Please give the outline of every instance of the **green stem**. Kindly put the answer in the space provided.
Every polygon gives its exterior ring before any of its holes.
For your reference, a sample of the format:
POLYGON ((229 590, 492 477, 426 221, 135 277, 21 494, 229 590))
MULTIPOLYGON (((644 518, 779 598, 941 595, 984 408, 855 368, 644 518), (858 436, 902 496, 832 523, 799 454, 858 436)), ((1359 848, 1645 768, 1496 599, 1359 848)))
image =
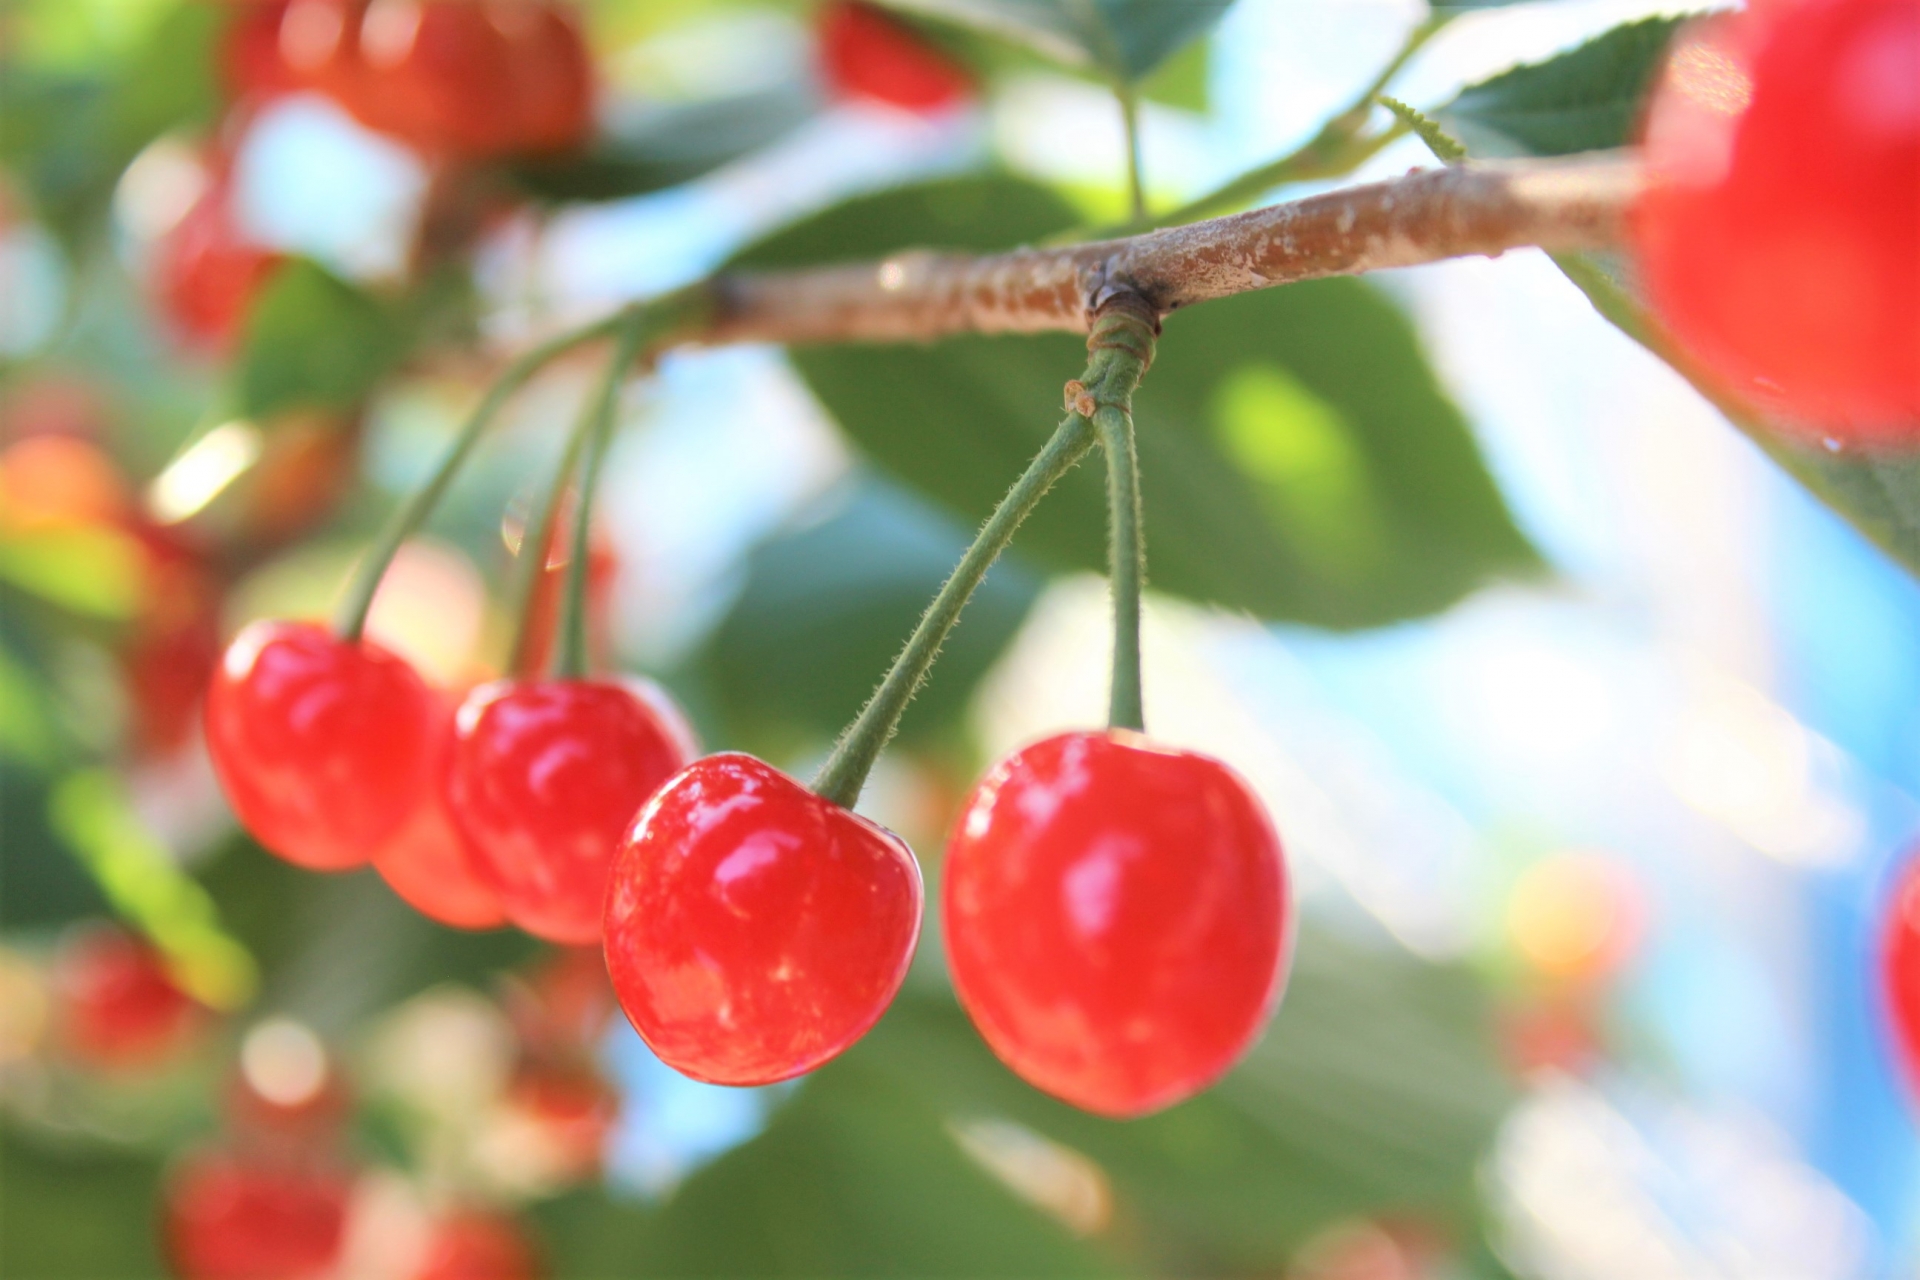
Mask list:
POLYGON ((1401 121, 1377 134, 1362 136, 1375 100, 1405 65, 1455 15, 1436 12, 1411 30, 1399 50, 1348 107, 1328 121, 1314 137, 1294 151, 1242 175, 1179 208, 1148 220, 1137 214, 1134 224, 1118 230, 1123 233, 1144 231, 1160 226, 1179 225, 1243 207, 1281 184, 1338 177, 1350 172, 1410 131, 1401 121))
POLYGON ((1131 219, 1137 222, 1147 221, 1148 213, 1144 185, 1140 129, 1138 95, 1131 83, 1116 83, 1115 92, 1121 108, 1127 157, 1127 169, 1131 219))
POLYGON ((395 512, 360 565, 339 610, 335 628, 340 638, 350 643, 359 640, 382 577, 401 545, 414 533, 444 493, 452 479, 503 404, 549 362, 568 351, 608 335, 622 324, 627 313, 623 311, 587 326, 557 336, 517 357, 497 378, 455 438, 428 481, 395 512))
POLYGON ((636 313, 621 327, 612 357, 585 419, 585 446, 577 485, 571 543, 555 645, 555 675, 562 679, 585 679, 589 672, 586 587, 589 576, 592 510, 599 474, 611 439, 620 388, 630 366, 646 345, 650 328, 645 313, 636 313))
POLYGON ((1144 730, 1140 644, 1141 598, 1145 568, 1142 509, 1134 431, 1130 410, 1125 405, 1108 403, 1099 406, 1093 421, 1107 458, 1109 510, 1109 568, 1113 607, 1113 645, 1109 719, 1111 727, 1144 730))
POLYGON ((507 670, 514 677, 529 678, 537 674, 530 666, 536 641, 533 613, 535 601, 541 588, 558 519, 595 421, 593 401, 584 404, 559 459, 552 481, 529 516, 523 530, 512 598, 517 626, 507 670))
MULTIPOLYGON (((853 807, 871 769, 926 675, 966 602, 1037 502, 1095 444, 1098 419, 1113 409, 1129 414, 1131 395, 1152 359, 1157 323, 1153 310, 1136 295, 1126 294, 1105 302, 1093 320, 1088 367, 1080 382, 1068 385, 1071 411, 990 516, 927 610, 883 681, 845 733, 812 784, 816 793, 845 808, 853 807)), ((1134 696, 1138 701, 1138 570, 1133 576, 1135 636, 1131 643, 1134 696)), ((1128 540, 1138 563, 1138 498, 1128 540)))
POLYGON ((814 781, 814 791, 844 808, 852 808, 876 759, 897 728, 898 722, 971 594, 1041 497, 1094 445, 1094 434, 1086 417, 1070 412, 991 515, 929 607, 884 679, 842 738, 814 781))

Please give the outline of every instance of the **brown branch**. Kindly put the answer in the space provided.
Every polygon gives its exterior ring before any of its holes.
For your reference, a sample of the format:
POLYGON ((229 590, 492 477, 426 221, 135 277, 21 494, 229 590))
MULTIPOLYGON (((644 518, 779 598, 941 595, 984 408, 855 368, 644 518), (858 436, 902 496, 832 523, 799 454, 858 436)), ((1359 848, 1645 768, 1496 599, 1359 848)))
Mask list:
POLYGON ((980 257, 912 250, 877 262, 782 271, 733 273, 716 280, 718 310, 699 340, 710 342, 924 341, 958 333, 1086 331, 1091 311, 1113 291, 1136 291, 1163 314, 1193 304, 1281 284, 1530 247, 1559 251, 1606 248, 1620 242, 1625 209, 1640 185, 1640 167, 1629 153, 1609 152, 1551 161, 1479 163, 1411 172, 1402 177, 1124 239, 980 257))

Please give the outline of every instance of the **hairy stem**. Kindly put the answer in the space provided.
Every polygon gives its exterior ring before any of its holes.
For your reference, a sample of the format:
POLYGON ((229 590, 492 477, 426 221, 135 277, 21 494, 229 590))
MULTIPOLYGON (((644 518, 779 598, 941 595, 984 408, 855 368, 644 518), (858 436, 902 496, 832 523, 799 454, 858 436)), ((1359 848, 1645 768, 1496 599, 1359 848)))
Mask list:
POLYGON ((341 639, 351 642, 359 640, 381 579, 398 550, 428 516, 502 405, 544 366, 566 352, 614 332, 624 322, 627 312, 623 310, 592 324, 561 334, 520 355, 501 372, 456 436, 429 479, 393 515, 358 568, 338 612, 335 630, 341 639))
POLYGON ((1094 444, 1094 431, 1086 418, 1071 411, 998 505, 930 605, 885 678, 843 736, 814 781, 813 790, 842 807, 852 808, 875 761, 895 732, 901 715, 922 682, 970 596, 1038 501, 1094 444))

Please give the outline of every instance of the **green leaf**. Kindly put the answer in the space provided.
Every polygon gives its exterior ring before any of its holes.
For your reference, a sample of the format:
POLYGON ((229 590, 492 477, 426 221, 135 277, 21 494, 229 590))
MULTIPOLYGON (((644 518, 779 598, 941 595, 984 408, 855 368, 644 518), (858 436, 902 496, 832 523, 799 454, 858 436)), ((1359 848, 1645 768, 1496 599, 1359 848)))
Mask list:
POLYGON ((546 160, 524 161, 513 166, 513 177, 530 193, 553 201, 600 201, 648 193, 689 181, 786 135, 813 114, 818 102, 799 86, 785 86, 772 90, 718 100, 652 109, 596 139, 586 151, 546 160))
MULTIPOLYGON (((1136 398, 1151 583, 1159 589, 1267 617, 1337 627, 1375 625, 1440 609, 1491 577, 1535 570, 1537 560, 1503 507, 1459 413, 1439 390, 1405 317, 1376 290, 1353 280, 1331 280, 1243 295, 1170 316, 1154 367, 1136 398)), ((979 523, 1044 440, 1059 415, 1061 386, 1085 366, 1084 344, 1070 335, 948 339, 932 347, 848 346, 795 349, 793 363, 850 437, 883 469, 941 503, 968 525, 979 523)), ((1039 238, 1071 224, 1071 217, 1040 189, 1004 177, 885 192, 829 211, 744 255, 754 264, 864 257, 916 243, 987 249, 1039 238)), ((1105 495, 1098 467, 1082 467, 1042 504, 1015 545, 1037 565, 1056 570, 1105 570, 1105 495)))
POLYGON ((1066 66, 1096 70, 1114 82, 1135 83, 1218 22, 1233 0, 1010 0, 884 0, 896 9, 987 32, 1025 45, 1066 66))
POLYGON ((155 1248, 154 1210, 161 1170, 157 1160, 118 1152, 90 1143, 71 1142, 55 1145, 10 1125, 0 1131, 0 1235, 0 1275, 29 1280, 140 1280, 166 1274, 155 1248))
MULTIPOLYGON (((751 553, 744 589, 708 642, 701 664, 734 738, 766 747, 831 739, 857 712, 968 544, 968 529, 895 486, 868 479, 840 496, 831 516, 775 535, 751 553)), ((964 709, 974 686, 1018 630, 1039 590, 1040 580, 1014 562, 1002 561, 978 589, 944 648, 939 665, 906 714, 900 731, 911 739, 949 726, 964 709)))
POLYGON ((1209 1259, 1208 1272, 1277 1273, 1300 1243, 1335 1220, 1393 1212, 1464 1223, 1473 1213, 1473 1172, 1512 1096, 1493 1049, 1489 1015, 1479 984, 1467 970, 1423 964, 1389 942, 1364 946, 1308 924, 1300 940, 1286 997, 1261 1043, 1220 1085, 1183 1104, 1144 1120, 1113 1122, 1062 1104, 1031 1088, 1000 1065, 950 1001, 909 988, 874 1032, 848 1055, 848 1067, 879 1067, 917 1088, 951 1118, 1008 1120, 1091 1159, 1107 1176, 1155 1255, 1209 1259))
POLYGON ((1164 62, 1140 84, 1139 93, 1142 98, 1197 113, 1209 111, 1211 60, 1210 47, 1206 41, 1194 41, 1164 62))
POLYGON ((1474 154, 1483 156, 1556 155, 1621 146, 1628 142, 1673 33, 1687 19, 1681 15, 1649 18, 1617 27, 1572 50, 1540 63, 1521 66, 1464 89, 1451 104, 1437 112, 1438 120, 1474 154))
POLYGON ((86 527, 10 534, 0 538, 0 579, 75 615, 121 622, 131 617, 138 605, 142 581, 142 552, 131 537, 109 528, 86 527))
POLYGON ((404 334, 396 318, 371 297, 308 260, 294 260, 278 270, 255 301, 248 317, 240 363, 240 396, 243 412, 260 419, 285 409, 308 407, 349 410, 405 355, 404 334))

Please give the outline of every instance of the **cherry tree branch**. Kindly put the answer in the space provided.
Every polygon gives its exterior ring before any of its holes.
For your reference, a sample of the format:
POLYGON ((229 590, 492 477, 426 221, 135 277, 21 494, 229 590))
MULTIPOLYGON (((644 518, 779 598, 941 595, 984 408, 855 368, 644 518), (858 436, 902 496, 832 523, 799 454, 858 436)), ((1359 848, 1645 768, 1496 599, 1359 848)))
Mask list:
POLYGON ((685 336, 709 344, 756 341, 783 343, 927 341, 951 334, 1087 330, 1093 309, 1116 292, 1135 292, 1163 314, 1198 303, 1286 283, 1535 247, 1554 252, 1611 248, 1620 242, 1627 207, 1641 184, 1641 169, 1631 152, 1603 152, 1557 160, 1465 164, 1342 189, 1287 203, 1117 240, 978 256, 912 250, 877 262, 723 275, 713 282, 708 322, 685 336))

